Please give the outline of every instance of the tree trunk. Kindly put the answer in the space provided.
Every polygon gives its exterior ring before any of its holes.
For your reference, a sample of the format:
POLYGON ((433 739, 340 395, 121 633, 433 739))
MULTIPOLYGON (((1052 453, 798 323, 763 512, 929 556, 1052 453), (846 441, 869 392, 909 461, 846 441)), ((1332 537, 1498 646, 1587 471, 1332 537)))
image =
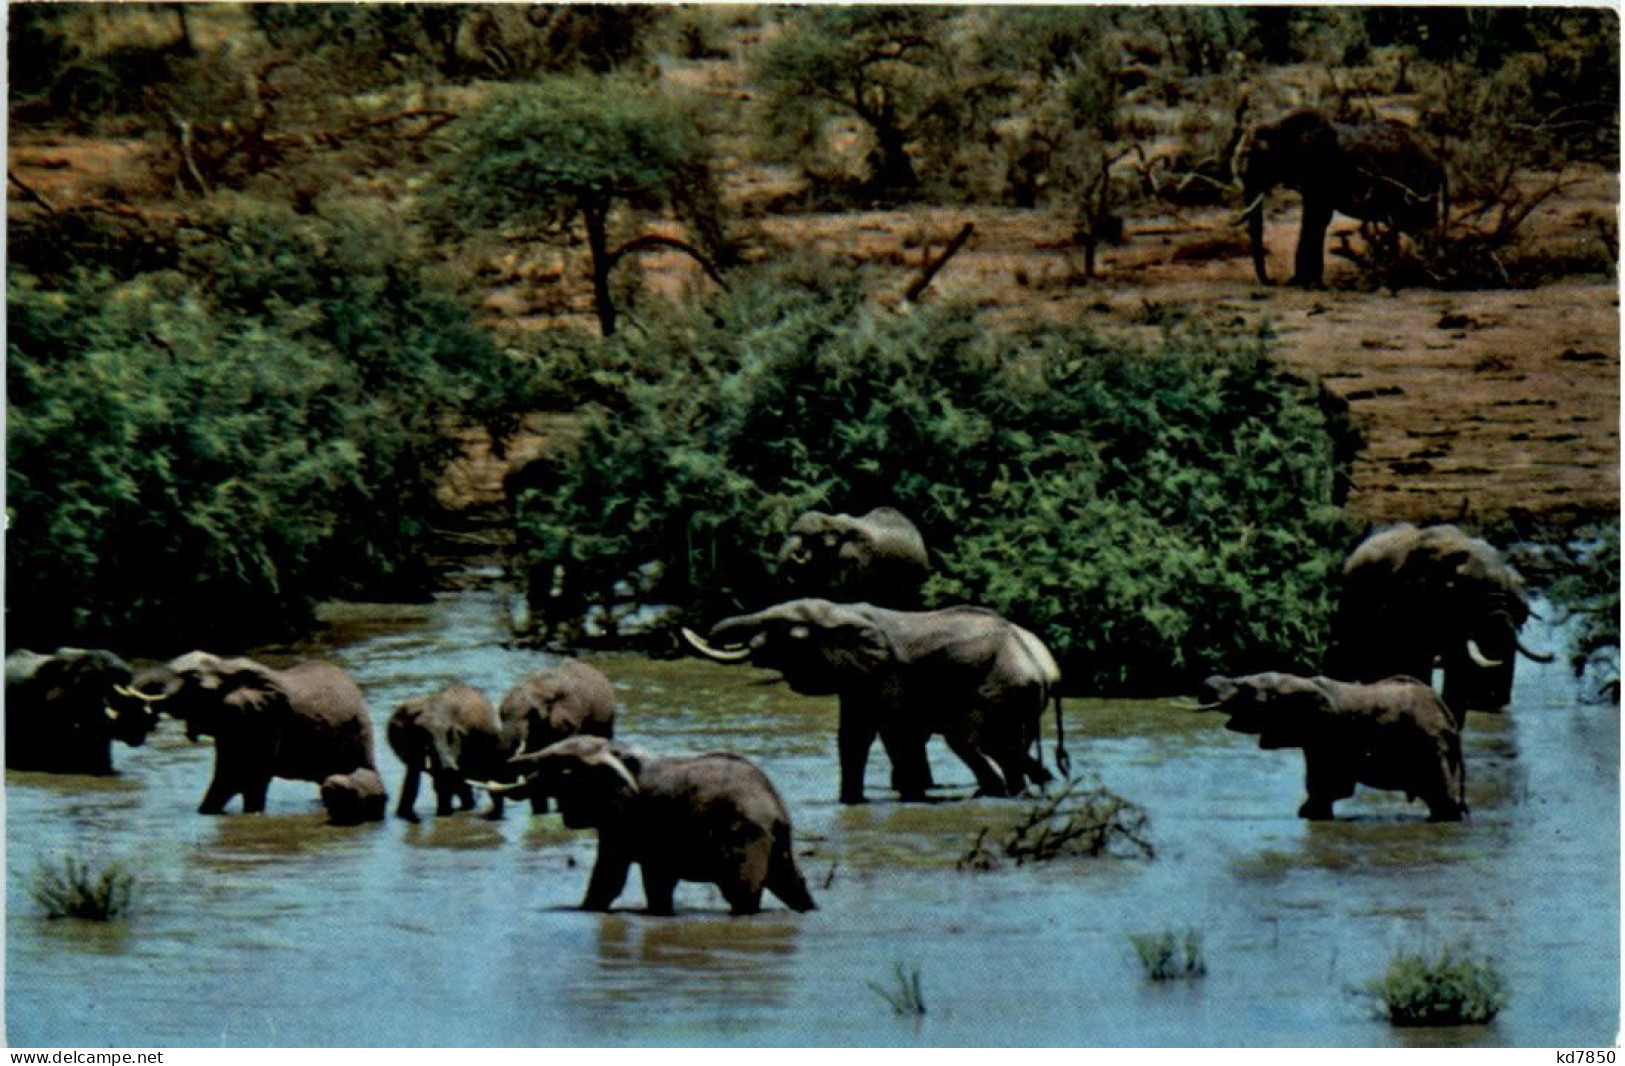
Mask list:
POLYGON ((608 281, 613 263, 608 250, 607 233, 608 201, 585 200, 582 205, 589 243, 594 301, 603 336, 608 337, 614 334, 616 326, 616 314, 608 281))

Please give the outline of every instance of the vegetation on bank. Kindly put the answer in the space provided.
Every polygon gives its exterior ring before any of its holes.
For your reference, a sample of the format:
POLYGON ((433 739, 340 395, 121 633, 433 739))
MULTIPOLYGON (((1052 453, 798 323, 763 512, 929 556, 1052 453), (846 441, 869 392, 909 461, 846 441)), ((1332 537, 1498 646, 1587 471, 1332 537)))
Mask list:
POLYGON ((1444 947, 1434 955, 1421 951, 1397 950, 1385 975, 1368 983, 1365 991, 1380 1003, 1383 1014, 1394 1026, 1405 1027, 1485 1024, 1493 1020, 1507 1002, 1506 980, 1493 962, 1464 947, 1444 947))
POLYGON ((427 284, 405 233, 353 203, 309 216, 227 198, 214 205, 169 269, 123 276, 87 269, 45 279, 14 267, 7 290, 8 480, 7 608, 9 630, 43 646, 75 642, 164 651, 203 637, 213 644, 283 636, 306 622, 318 598, 426 592, 437 475, 454 448, 447 435, 449 417, 489 417, 522 393, 488 334, 474 325, 466 308, 427 284))
POLYGON ((1267 338, 1172 333, 1148 351, 1077 328, 991 329, 969 308, 917 308, 903 315, 872 309, 857 278, 804 271, 754 275, 698 313, 676 315, 617 346, 613 362, 629 371, 622 402, 603 411, 546 483, 519 495, 516 520, 533 609, 568 640, 589 606, 678 605, 695 625, 767 604, 775 595, 771 566, 785 527, 808 507, 858 512, 888 503, 919 523, 934 561, 927 594, 937 604, 977 602, 1031 626, 1057 650, 1073 686, 1094 691, 1162 691, 1225 664, 1236 669, 1315 663, 1348 530, 1337 509, 1347 485, 1348 431, 1335 404, 1267 358, 1267 338))

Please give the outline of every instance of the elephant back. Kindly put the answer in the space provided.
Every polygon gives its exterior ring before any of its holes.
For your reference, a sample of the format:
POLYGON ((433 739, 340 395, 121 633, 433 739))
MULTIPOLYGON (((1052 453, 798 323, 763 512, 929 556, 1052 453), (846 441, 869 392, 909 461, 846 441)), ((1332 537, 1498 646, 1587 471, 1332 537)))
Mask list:
POLYGON ((349 674, 340 668, 326 663, 302 663, 276 673, 273 680, 286 702, 286 719, 277 744, 277 777, 323 782, 330 775, 348 773, 359 768, 376 769, 372 720, 362 692, 349 674))

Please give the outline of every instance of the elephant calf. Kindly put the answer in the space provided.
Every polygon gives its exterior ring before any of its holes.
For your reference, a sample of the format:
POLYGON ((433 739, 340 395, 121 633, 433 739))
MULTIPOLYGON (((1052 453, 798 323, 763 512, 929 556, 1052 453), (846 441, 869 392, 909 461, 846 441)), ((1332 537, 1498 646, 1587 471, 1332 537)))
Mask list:
MULTIPOLYGON (((417 822, 415 804, 423 773, 427 771, 434 785, 437 800, 436 815, 450 815, 459 805, 466 810, 475 806, 469 779, 501 779, 507 759, 517 749, 505 742, 496 710, 481 692, 459 681, 432 694, 406 701, 395 710, 388 723, 386 733, 389 745, 405 766, 396 812, 401 819, 417 822)), ((501 818, 503 798, 493 793, 491 817, 501 818)))
POLYGON ((352 825, 383 820, 387 804, 387 793, 379 775, 373 769, 359 768, 349 773, 329 775, 321 784, 320 790, 323 803, 329 813, 331 823, 335 825, 352 825))
POLYGON ((798 913, 816 908, 793 856, 790 819, 783 802, 770 780, 752 763, 737 755, 717 753, 688 758, 651 758, 594 736, 577 736, 511 760, 524 779, 512 786, 492 786, 517 794, 545 794, 556 798, 566 827, 599 829, 599 848, 582 909, 606 912, 623 890, 631 864, 640 865, 648 912, 660 915, 674 914, 673 895, 678 880, 717 884, 734 915, 756 914, 765 888, 798 913))
MULTIPOLYGON (((578 660, 566 659, 555 667, 526 676, 504 696, 498 711, 503 749, 509 754, 537 752, 561 740, 580 734, 612 739, 614 734, 615 696, 612 684, 600 670, 578 660)), ((539 793, 531 798, 533 813, 546 813, 548 799, 539 793)))
POLYGON ((1304 751, 1308 797, 1297 814, 1316 821, 1333 818, 1333 803, 1354 794, 1356 784, 1405 792, 1409 799, 1421 798, 1428 806, 1431 821, 1459 821, 1466 812, 1465 773, 1459 732, 1452 715, 1430 686, 1412 678, 1397 677, 1370 684, 1343 683, 1322 677, 1306 678, 1273 672, 1233 678, 1213 676, 1204 683, 1203 709, 1228 712, 1227 729, 1257 736, 1262 749, 1297 747, 1304 751))

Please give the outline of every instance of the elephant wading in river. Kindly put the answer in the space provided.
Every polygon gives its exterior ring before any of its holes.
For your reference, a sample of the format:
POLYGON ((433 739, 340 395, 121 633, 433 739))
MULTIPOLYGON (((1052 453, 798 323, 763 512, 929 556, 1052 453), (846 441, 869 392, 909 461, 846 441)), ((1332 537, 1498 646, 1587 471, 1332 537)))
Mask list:
POLYGON ((1326 666, 1328 675, 1351 681, 1373 681, 1401 673, 1430 683, 1435 662, 1442 663, 1444 702, 1462 719, 1468 710, 1500 711, 1510 703, 1517 654, 1548 663, 1552 656, 1524 649, 1517 634, 1531 613, 1521 579, 1492 546, 1449 525, 1419 527, 1406 523, 1376 532, 1361 543, 1346 559, 1326 666))
POLYGON ((278 670, 244 658, 225 659, 197 650, 140 673, 133 687, 156 707, 185 723, 188 739, 214 736, 216 753, 213 777, 198 809, 201 814, 219 814, 233 797, 241 794, 245 813, 263 812, 272 777, 316 782, 364 768, 375 771, 373 728, 362 692, 344 669, 313 661, 278 670))
MULTIPOLYGON (((415 804, 423 773, 427 771, 436 789, 436 815, 450 815, 459 805, 466 810, 475 806, 470 778, 485 780, 500 778, 508 758, 518 749, 505 742, 496 709, 480 691, 458 681, 435 693, 405 701, 392 715, 385 730, 389 745, 405 766, 396 812, 401 819, 417 822, 415 804)), ((501 818, 503 802, 501 795, 493 793, 491 817, 501 818)))
POLYGON ((102 775, 113 774, 112 741, 116 739, 132 747, 141 745, 157 723, 157 714, 127 688, 133 677, 130 666, 118 655, 99 649, 60 648, 50 656, 20 649, 7 655, 5 663, 5 710, 6 766, 13 769, 102 775))
MULTIPOLYGON (((508 754, 537 752, 559 741, 580 734, 612 739, 614 734, 615 696, 612 684, 602 672, 585 663, 568 658, 555 667, 525 677, 506 694, 498 710, 502 747, 508 754)), ((544 793, 531 794, 532 813, 546 813, 548 801, 544 793)))
POLYGON ((912 608, 921 605, 921 589, 928 575, 928 558, 923 538, 912 521, 892 507, 878 507, 859 517, 811 511, 803 514, 791 525, 778 556, 777 575, 785 590, 793 596, 819 596, 838 601, 856 601, 896 608, 912 608))
POLYGON ((1403 792, 1426 803, 1433 821, 1458 821, 1466 811, 1465 773, 1459 732, 1453 716, 1430 687, 1409 677, 1390 678, 1373 684, 1349 684, 1320 677, 1306 678, 1272 672, 1235 678, 1213 676, 1204 683, 1203 709, 1229 713, 1227 729, 1258 736, 1261 749, 1302 748, 1305 757, 1307 797, 1297 814, 1311 820, 1332 819, 1334 802, 1354 794, 1356 784, 1403 792))
POLYGON ((511 765, 525 776, 518 784, 487 786, 516 795, 546 795, 556 798, 566 827, 598 829, 598 853, 581 908, 606 912, 622 891, 632 863, 640 865, 648 912, 672 915, 674 889, 679 880, 717 884, 735 916, 758 912, 764 888, 797 912, 816 909, 793 855, 790 820, 782 799, 766 775, 751 762, 734 754, 716 753, 687 758, 652 758, 601 738, 582 735, 515 758, 511 765))
POLYGON ((1282 186, 1297 190, 1302 196, 1302 212, 1292 285, 1315 286, 1322 284, 1325 234, 1335 212, 1427 239, 1441 231, 1446 207, 1446 181, 1443 166, 1410 128, 1396 121, 1335 122, 1316 110, 1302 110, 1248 131, 1238 147, 1232 170, 1242 187, 1254 270, 1260 283, 1268 284, 1263 236, 1264 200, 1273 187, 1282 186))
POLYGON ((778 671, 797 693, 840 696, 838 736, 841 803, 863 803, 865 766, 877 733, 892 762, 892 786, 906 800, 922 800, 933 783, 925 750, 928 737, 939 733, 973 772, 981 793, 992 796, 1019 795, 1028 780, 1041 785, 1052 777, 1030 750, 1038 743, 1041 716, 1051 697, 1055 699, 1057 732, 1056 759, 1063 775, 1069 767, 1060 731, 1059 667, 1038 637, 985 608, 959 607, 927 612, 896 611, 863 604, 837 604, 805 598, 717 623, 707 640, 685 629, 685 637, 699 653, 721 662, 747 662, 778 671))

